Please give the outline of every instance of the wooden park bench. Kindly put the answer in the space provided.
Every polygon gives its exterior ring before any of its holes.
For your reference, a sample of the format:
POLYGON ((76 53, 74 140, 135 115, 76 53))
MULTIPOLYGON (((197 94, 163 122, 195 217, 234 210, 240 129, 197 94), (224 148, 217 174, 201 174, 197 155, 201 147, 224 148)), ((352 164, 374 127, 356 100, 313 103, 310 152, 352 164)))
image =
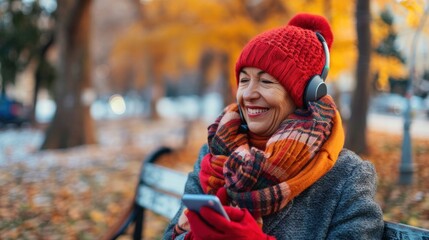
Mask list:
POLYGON ((415 227, 408 225, 397 223, 396 223, 385 221, 383 239, 386 240, 429 240, 429 230, 415 227))
MULTIPOLYGON (((157 159, 162 155, 172 153, 172 149, 165 147, 161 147, 148 156, 144 162, 141 171, 138 185, 136 189, 136 193, 135 200, 126 213, 103 239, 115 239, 121 235, 123 235, 130 225, 134 223, 134 228, 133 239, 142 239, 144 223, 144 214, 145 210, 149 210, 170 220, 174 217, 180 206, 185 184, 187 179, 187 174, 182 172, 167 168, 156 164, 157 159)), ((429 240, 429 230, 410 226, 403 224, 385 221, 383 240, 429 240)))
POLYGON ((161 147, 149 155, 144 161, 140 173, 138 184, 136 188, 135 200, 124 214, 102 239, 106 240, 115 239, 124 234, 130 225, 134 223, 133 239, 142 239, 144 223, 144 214, 146 209, 162 216, 170 220, 172 219, 180 207, 181 201, 181 197, 184 191, 184 187, 187 179, 187 174, 185 173, 161 166, 155 163, 162 155, 172 153, 173 149, 166 147, 161 147))

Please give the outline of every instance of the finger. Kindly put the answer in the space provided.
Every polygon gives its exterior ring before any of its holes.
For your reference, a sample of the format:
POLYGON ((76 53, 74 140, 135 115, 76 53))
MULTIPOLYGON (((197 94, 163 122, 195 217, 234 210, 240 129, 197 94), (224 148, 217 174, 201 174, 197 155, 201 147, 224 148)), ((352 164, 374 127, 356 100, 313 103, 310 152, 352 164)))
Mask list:
POLYGON ((206 222, 211 223, 209 224, 218 231, 223 233, 226 229, 231 228, 231 224, 234 222, 229 221, 223 216, 214 210, 209 207, 202 207, 200 210, 200 214, 202 218, 204 218, 206 222))
POLYGON ((193 211, 186 211, 185 214, 187 218, 192 230, 197 227, 201 224, 203 223, 203 219, 199 216, 199 214, 193 211))
POLYGON ((227 213, 231 220, 231 221, 238 222, 242 221, 243 217, 244 219, 245 212, 244 210, 236 207, 232 207, 226 206, 224 208, 226 213, 227 213))
POLYGON ((191 227, 191 231, 193 231, 195 235, 202 238, 210 236, 215 236, 217 232, 217 229, 213 228, 210 224, 208 224, 206 220, 202 218, 199 214, 193 211, 189 211, 185 213, 188 219, 189 223, 191 227))

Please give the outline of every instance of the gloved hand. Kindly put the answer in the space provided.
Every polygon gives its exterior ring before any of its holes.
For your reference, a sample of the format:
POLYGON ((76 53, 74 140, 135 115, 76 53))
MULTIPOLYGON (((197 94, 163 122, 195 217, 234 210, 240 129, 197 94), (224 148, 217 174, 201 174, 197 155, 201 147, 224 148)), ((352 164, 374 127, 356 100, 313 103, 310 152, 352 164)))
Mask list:
POLYGON ((226 206, 224 206, 226 212, 232 221, 229 221, 209 207, 201 207, 199 216, 197 212, 189 211, 185 212, 191 227, 191 231, 186 237, 186 239, 209 240, 209 239, 234 240, 240 239, 245 240, 255 240, 268 239, 272 240, 276 238, 265 234, 254 219, 250 214, 247 209, 242 209, 226 206))

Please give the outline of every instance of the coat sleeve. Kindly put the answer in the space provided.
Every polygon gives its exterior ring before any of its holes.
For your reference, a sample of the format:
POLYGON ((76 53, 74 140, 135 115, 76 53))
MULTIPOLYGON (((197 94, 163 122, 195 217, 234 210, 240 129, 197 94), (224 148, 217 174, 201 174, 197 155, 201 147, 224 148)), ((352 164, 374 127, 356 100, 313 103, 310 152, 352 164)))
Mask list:
POLYGON ((332 219, 328 232, 327 239, 381 239, 382 237, 384 225, 382 212, 379 206, 374 199, 376 188, 377 177, 373 165, 367 161, 362 161, 362 163, 355 168, 345 184, 338 204, 332 219))
MULTIPOLYGON (((204 145, 201 149, 199 154, 198 159, 194 165, 194 167, 193 171, 188 174, 188 178, 185 187, 184 193, 193 194, 203 194, 203 191, 201 187, 199 178, 199 174, 201 167, 201 161, 205 155, 209 152, 208 149, 207 145, 204 145)), ((182 203, 179 210, 178 211, 174 217, 170 222, 165 231, 162 239, 172 239, 174 226, 176 225, 180 216, 184 209, 184 207, 183 203, 182 203)), ((184 238, 186 234, 182 234, 178 236, 174 239, 180 240, 184 238)))

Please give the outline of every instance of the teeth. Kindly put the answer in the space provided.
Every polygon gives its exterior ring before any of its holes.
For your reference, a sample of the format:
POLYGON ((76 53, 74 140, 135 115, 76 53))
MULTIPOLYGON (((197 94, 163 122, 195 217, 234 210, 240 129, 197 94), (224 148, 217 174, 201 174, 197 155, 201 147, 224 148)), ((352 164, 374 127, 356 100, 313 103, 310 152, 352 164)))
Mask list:
POLYGON ((249 108, 247 109, 248 113, 253 115, 254 114, 258 114, 268 111, 268 109, 251 109, 249 108))

